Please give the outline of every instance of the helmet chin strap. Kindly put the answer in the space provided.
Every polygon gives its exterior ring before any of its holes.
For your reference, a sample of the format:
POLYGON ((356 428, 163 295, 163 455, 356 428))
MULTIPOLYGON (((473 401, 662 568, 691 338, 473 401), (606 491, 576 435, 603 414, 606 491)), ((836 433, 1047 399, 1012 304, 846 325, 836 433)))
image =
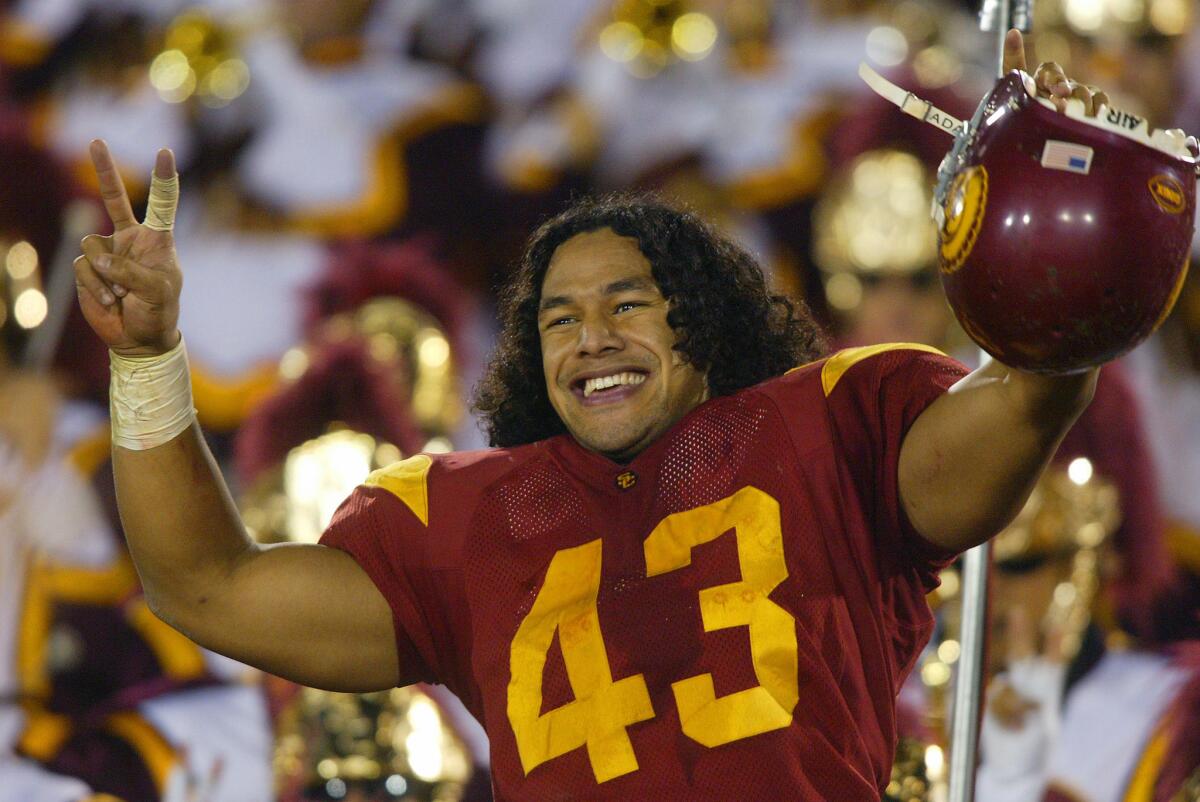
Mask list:
POLYGON ((934 199, 931 205, 931 216, 940 228, 945 222, 943 206, 953 178, 959 167, 972 132, 978 127, 987 98, 982 99, 972 121, 963 121, 889 81, 865 63, 860 63, 858 74, 870 88, 882 97, 897 106, 901 111, 942 131, 955 139, 951 149, 939 167, 934 199))
POLYGON ((901 111, 930 125, 951 136, 956 136, 964 130, 964 122, 889 81, 865 63, 860 63, 858 74, 871 89, 885 99, 899 107, 901 111))

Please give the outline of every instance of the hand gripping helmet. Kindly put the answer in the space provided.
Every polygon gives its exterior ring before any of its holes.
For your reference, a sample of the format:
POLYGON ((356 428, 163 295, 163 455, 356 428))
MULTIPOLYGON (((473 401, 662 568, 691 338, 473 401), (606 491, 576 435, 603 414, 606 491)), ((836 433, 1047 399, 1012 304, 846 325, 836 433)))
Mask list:
POLYGON ((1000 80, 965 125, 890 85, 872 73, 867 82, 906 110, 956 135, 954 146, 939 169, 933 212, 938 228, 938 262, 948 299, 965 331, 987 352, 1007 365, 1032 372, 1059 373, 1081 370, 1114 359, 1144 340, 1166 317, 1181 289, 1187 270, 1194 225, 1197 164, 1197 142, 1176 130, 1151 132, 1145 119, 1103 106, 1096 117, 1086 117, 1081 100, 1069 100, 1066 113, 1059 113, 1051 102, 1037 97, 1032 77, 1016 70, 1000 80))

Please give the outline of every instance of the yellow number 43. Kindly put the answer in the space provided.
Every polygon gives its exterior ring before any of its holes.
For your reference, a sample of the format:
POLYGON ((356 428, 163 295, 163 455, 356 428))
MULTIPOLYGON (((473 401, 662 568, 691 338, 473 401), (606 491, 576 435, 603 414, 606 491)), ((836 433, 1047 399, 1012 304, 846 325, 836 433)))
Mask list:
MULTIPOLYGON (((555 553, 534 605, 521 624, 511 644, 507 711, 525 774, 542 763, 585 746, 597 783, 635 771, 639 766, 626 728, 655 716, 643 674, 613 680, 596 608, 601 578, 602 544, 600 539, 555 553), (557 631, 574 700, 543 714, 543 674, 548 651, 557 631)), ((798 698, 798 664, 794 617, 769 599, 769 595, 787 576, 778 501, 755 487, 746 487, 720 501, 667 516, 643 542, 648 578, 690 566, 692 549, 735 530, 742 580, 704 589, 698 595, 704 631, 748 626, 752 663, 759 685, 717 698, 711 673, 700 674, 673 682, 672 688, 684 734, 701 744, 711 747, 789 726, 798 698)))

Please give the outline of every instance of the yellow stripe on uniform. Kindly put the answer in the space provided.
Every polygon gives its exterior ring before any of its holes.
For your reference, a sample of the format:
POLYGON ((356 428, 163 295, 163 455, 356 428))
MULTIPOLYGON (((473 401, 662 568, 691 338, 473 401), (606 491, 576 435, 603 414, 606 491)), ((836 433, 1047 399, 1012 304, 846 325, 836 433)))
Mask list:
POLYGON ((279 377, 276 364, 264 361, 234 376, 220 376, 208 370, 201 364, 191 363, 190 368, 193 396, 198 418, 203 427, 224 432, 236 429, 258 405, 279 386, 279 377))
POLYGON ((1176 563, 1192 573, 1200 575, 1200 531, 1182 521, 1174 520, 1168 521, 1165 534, 1168 551, 1176 563))
POLYGON ((128 556, 122 555, 109 568, 87 569, 57 565, 43 558, 30 558, 26 574, 26 587, 20 616, 16 663, 20 684, 23 694, 37 698, 45 698, 50 692, 50 678, 47 672, 46 652, 54 604, 59 601, 93 605, 111 605, 117 603, 136 588, 136 572, 128 556))
POLYGON ((38 566, 44 587, 52 600, 78 604, 99 605, 109 605, 117 603, 134 591, 137 581, 136 571, 130 558, 122 553, 110 566, 98 569, 82 568, 45 562, 38 566))
POLYGON ((28 68, 41 63, 48 57, 53 48, 53 42, 39 30, 30 25, 19 20, 10 18, 5 20, 0 20, 0 58, 14 68, 28 68))
POLYGON ((736 178, 729 190, 729 195, 735 207, 755 210, 774 209, 811 194, 818 188, 828 169, 828 162, 821 144, 831 127, 832 115, 820 115, 810 121, 794 126, 789 136, 788 151, 776 165, 749 172, 736 178))
POLYGON ((419 454, 373 472, 362 483, 366 486, 380 487, 389 492, 405 503, 424 525, 428 526, 428 499, 427 476, 433 461, 428 455, 419 454))
POLYGON ((139 714, 132 712, 121 712, 108 716, 104 728, 132 746, 149 770, 159 794, 164 793, 171 772, 179 762, 178 754, 168 741, 147 721, 139 714))
POLYGON ((128 607, 126 614, 127 621, 141 636, 153 652, 165 674, 172 679, 186 681, 203 676, 206 670, 204 656, 197 645, 157 617, 149 608, 144 599, 139 599, 128 607))
POLYGON ((430 99, 418 113, 403 121, 389 134, 380 137, 377 141, 364 191, 352 202, 303 208, 288 216, 292 227, 310 234, 327 237, 363 236, 383 233, 406 217, 409 207, 409 192, 405 146, 417 138, 444 125, 472 123, 482 118, 484 111, 484 97, 481 90, 471 85, 457 84, 441 90, 437 97, 430 99))
POLYGON ((36 559, 30 558, 26 574, 26 586, 21 611, 16 653, 16 665, 21 691, 26 696, 43 699, 49 696, 51 686, 47 669, 46 650, 51 619, 51 601, 45 572, 36 559))
POLYGON ((90 478, 111 455, 111 432, 110 427, 107 422, 73 445, 68 453, 67 458, 68 463, 84 476, 90 478))
MULTIPOLYGON (((29 559, 26 574, 26 586, 21 612, 17 645, 16 667, 23 694, 43 699, 50 691, 50 680, 46 668, 46 650, 53 605, 56 601, 90 604, 113 604, 131 592, 136 585, 136 573, 128 556, 121 556, 107 567, 92 569, 58 565, 41 556, 29 559)), ((75 444, 66 455, 66 462, 85 478, 91 477, 111 454, 111 436, 109 426, 105 423, 75 444)))
POLYGON ((34 759, 47 763, 59 754, 64 744, 74 731, 70 717, 26 704, 24 708, 25 716, 25 725, 17 743, 17 749, 22 753, 34 759))
POLYGON ((1160 723, 1150 742, 1143 752, 1134 771, 1133 776, 1122 798, 1124 802, 1153 802, 1157 783, 1168 753, 1169 739, 1169 729, 1164 723, 1160 723))
POLYGON ((924 344, 914 343, 888 343, 876 345, 846 349, 838 352, 828 359, 822 369, 821 376, 824 395, 828 397, 842 377, 855 364, 885 352, 897 350, 915 350, 945 356, 939 349, 924 344))

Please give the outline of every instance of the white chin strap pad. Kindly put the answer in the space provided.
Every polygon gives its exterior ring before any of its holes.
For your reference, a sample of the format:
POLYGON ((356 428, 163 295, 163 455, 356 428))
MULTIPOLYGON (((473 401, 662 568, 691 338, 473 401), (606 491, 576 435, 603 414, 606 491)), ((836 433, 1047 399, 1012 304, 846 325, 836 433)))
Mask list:
POLYGON ((956 118, 926 101, 890 82, 865 63, 860 63, 858 73, 867 85, 880 96, 899 107, 901 111, 933 126, 952 136, 958 135, 964 129, 964 122, 956 118))

